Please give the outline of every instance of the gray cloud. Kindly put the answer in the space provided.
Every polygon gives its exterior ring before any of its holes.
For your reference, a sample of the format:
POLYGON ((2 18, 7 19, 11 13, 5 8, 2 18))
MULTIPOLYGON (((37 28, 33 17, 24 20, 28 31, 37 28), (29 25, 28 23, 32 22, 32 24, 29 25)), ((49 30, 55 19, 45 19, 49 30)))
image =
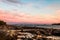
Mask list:
POLYGON ((6 1, 14 3, 20 3, 20 1, 16 0, 6 0, 6 1))
POLYGON ((7 3, 11 3, 22 4, 21 1, 17 0, 0 0, 1 1, 7 3))

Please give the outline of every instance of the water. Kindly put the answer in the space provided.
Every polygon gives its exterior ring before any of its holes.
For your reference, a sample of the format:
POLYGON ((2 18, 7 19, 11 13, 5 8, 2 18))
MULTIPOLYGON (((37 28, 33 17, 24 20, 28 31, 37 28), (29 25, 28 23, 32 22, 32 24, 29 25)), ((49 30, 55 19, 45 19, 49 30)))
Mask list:
POLYGON ((51 28, 56 29, 60 29, 60 25, 50 25, 46 26, 38 26, 36 27, 47 28, 51 28))

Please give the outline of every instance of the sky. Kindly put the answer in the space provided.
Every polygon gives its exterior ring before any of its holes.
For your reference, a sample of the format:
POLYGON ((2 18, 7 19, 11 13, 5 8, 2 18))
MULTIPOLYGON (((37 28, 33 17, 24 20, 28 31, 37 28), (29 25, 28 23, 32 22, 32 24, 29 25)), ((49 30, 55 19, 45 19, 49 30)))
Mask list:
POLYGON ((0 0, 0 20, 2 20, 8 23, 31 23, 44 24, 49 24, 56 23, 60 23, 60 0, 0 0))

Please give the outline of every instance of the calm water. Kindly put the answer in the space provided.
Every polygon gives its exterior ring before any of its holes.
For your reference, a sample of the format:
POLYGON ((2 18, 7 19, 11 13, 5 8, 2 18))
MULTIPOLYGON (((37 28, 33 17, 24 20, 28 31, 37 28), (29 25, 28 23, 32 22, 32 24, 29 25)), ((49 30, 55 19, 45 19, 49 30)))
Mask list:
POLYGON ((46 26, 38 26, 36 27, 48 28, 60 29, 60 25, 50 25, 46 26))

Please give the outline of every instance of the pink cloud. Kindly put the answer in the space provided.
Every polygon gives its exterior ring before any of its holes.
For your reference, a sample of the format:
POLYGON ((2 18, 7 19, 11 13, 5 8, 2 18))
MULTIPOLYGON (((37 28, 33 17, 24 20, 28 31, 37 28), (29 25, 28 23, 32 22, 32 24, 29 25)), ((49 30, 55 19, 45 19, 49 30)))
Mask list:
POLYGON ((60 22, 60 17, 59 19, 60 15, 58 18, 57 15, 53 16, 54 15, 37 15, 33 16, 28 14, 19 12, 17 14, 15 11, 11 11, 1 10, 0 8, 0 20, 3 20, 7 22, 23 22, 36 23, 53 23, 60 22), (16 13, 16 14, 15 15, 15 13, 16 13))
POLYGON ((30 15, 22 14, 21 13, 16 15, 12 15, 14 14, 11 12, 9 12, 4 10, 0 10, 0 19, 8 22, 28 22, 28 21, 30 17, 30 15))
POLYGON ((60 10, 56 10, 56 14, 60 14, 60 10))

